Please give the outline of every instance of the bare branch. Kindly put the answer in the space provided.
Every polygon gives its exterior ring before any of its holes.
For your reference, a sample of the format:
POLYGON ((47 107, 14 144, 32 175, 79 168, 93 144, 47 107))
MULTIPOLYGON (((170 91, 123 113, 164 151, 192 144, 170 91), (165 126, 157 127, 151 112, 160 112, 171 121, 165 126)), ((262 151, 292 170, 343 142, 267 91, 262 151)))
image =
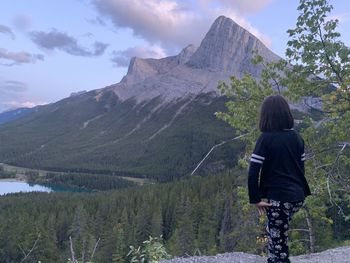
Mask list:
POLYGON ((20 246, 20 249, 22 250, 22 254, 23 252, 25 256, 24 257, 20 262, 20 263, 24 262, 35 249, 40 237, 40 235, 38 235, 38 236, 34 243, 32 247, 28 252, 29 253, 25 253, 25 252, 20 246))
POLYGON ((73 243, 71 236, 69 236, 70 245, 71 257, 72 263, 76 263, 78 261, 76 261, 74 252, 73 243))
POLYGON ((245 133, 247 134, 240 135, 236 137, 229 140, 227 140, 213 146, 203 159, 199 162, 195 169, 194 169, 191 174, 192 176, 201 165, 214 149, 227 143, 241 138, 249 134, 250 133, 245 133))
POLYGON ((309 243, 311 241, 308 239, 298 239, 294 241, 293 240, 289 241, 290 243, 302 241, 309 243))
POLYGON ((308 230, 309 235, 309 239, 310 245, 309 243, 310 253, 314 253, 315 251, 315 237, 314 232, 312 218, 309 209, 305 204, 303 207, 303 209, 305 213, 305 217, 309 231, 308 230))
POLYGON ((327 174, 327 188, 329 196, 329 200, 331 204, 336 206, 338 209, 338 213, 344 216, 345 216, 343 209, 336 203, 338 202, 334 202, 333 199, 330 187, 329 179, 331 178, 334 179, 334 175, 333 177, 335 167, 342 153, 348 145, 349 147, 350 145, 348 142, 342 142, 344 143, 338 145, 341 147, 342 147, 338 152, 334 161, 330 169, 327 174))
POLYGON ((291 229, 288 231, 297 231, 310 232, 310 229, 291 229))
POLYGON ((95 244, 92 254, 90 260, 92 262, 95 252, 100 241, 100 239, 99 237, 95 244))
POLYGON ((279 83, 277 79, 273 77, 273 76, 270 71, 270 69, 269 69, 267 64, 263 62, 260 64, 262 64, 269 76, 275 84, 276 88, 277 86, 278 94, 281 94, 281 88, 279 83))
POLYGON ((22 245, 18 245, 18 246, 23 254, 25 257, 26 255, 26 254, 24 250, 21 246, 22 245))

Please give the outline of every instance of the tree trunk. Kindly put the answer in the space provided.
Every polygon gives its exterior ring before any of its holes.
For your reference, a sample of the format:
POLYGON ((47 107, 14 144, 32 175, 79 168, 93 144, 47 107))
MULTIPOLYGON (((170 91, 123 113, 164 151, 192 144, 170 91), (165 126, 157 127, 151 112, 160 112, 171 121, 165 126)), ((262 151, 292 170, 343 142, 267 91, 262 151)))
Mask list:
POLYGON ((75 254, 74 253, 73 242, 71 236, 69 236, 70 244, 71 258, 72 262, 75 263, 76 263, 75 254))
POLYGON ((309 209, 307 206, 304 206, 304 208, 306 219, 308 229, 310 245, 309 248, 310 253, 314 253, 315 251, 315 239, 313 227, 312 220, 309 209))

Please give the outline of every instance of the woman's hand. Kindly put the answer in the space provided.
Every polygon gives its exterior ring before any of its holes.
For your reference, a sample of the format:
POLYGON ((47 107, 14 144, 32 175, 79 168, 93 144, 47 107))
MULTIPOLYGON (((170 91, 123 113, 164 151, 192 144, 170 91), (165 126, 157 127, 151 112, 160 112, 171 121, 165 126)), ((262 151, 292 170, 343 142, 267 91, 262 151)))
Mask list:
POLYGON ((265 212, 266 214, 266 207, 272 206, 272 204, 262 201, 259 201, 261 202, 255 204, 258 210, 260 216, 264 214, 265 212))

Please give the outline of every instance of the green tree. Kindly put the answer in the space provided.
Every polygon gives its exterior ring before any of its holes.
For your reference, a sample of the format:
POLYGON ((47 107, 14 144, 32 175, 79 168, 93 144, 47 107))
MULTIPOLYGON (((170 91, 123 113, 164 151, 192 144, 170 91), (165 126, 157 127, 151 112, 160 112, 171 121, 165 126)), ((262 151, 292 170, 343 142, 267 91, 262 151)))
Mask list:
POLYGON ((165 247, 164 247, 162 242, 163 242, 162 236, 153 238, 154 237, 150 236, 148 237, 150 238, 144 241, 142 247, 134 248, 136 247, 130 246, 130 250, 128 254, 126 255, 130 258, 129 262, 134 263, 156 263, 160 261, 160 260, 169 259, 171 258, 171 255, 166 252, 165 247))
MULTIPOLYGON (((221 93, 232 98, 227 104, 227 112, 218 112, 217 117, 231 124, 239 134, 248 133, 243 139, 246 143, 246 150, 239 163, 243 167, 247 167, 247 161, 258 134, 257 124, 259 107, 265 97, 272 94, 281 94, 288 98, 291 102, 299 105, 300 112, 294 112, 297 117, 297 126, 305 140, 307 151, 306 173, 314 196, 307 199, 307 206, 309 213, 305 213, 305 219, 308 223, 324 217, 324 222, 331 224, 333 220, 327 217, 327 210, 335 205, 346 220, 350 218, 344 211, 348 210, 348 205, 350 197, 350 160, 349 156, 350 136, 348 132, 350 125, 350 50, 340 39, 340 34, 335 30, 339 21, 326 18, 333 7, 325 0, 301 0, 298 7, 299 15, 295 28, 288 31, 290 38, 286 52, 286 59, 271 63, 266 63, 258 53, 253 63, 262 63, 264 68, 259 79, 255 79, 247 73, 242 79, 231 77, 231 84, 221 83, 219 87, 221 93), (327 209, 319 209, 325 205, 327 209)), ((314 234, 315 228, 309 227, 310 237, 314 234)), ((310 240, 310 250, 315 249, 310 240)), ((316 241, 316 245, 322 240, 316 241)))

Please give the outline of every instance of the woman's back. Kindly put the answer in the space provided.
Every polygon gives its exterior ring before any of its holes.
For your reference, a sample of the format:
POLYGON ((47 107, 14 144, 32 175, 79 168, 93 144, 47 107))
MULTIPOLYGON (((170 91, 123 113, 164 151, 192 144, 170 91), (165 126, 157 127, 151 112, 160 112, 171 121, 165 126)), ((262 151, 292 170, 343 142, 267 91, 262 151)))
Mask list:
POLYGON ((305 158, 304 147, 304 142, 298 133, 293 130, 294 120, 287 102, 281 95, 266 97, 261 107, 259 125, 261 133, 250 160, 250 165, 248 175, 248 187, 250 203, 255 204, 261 216, 265 211, 267 215, 268 251, 268 262, 289 262, 288 237, 288 233, 289 223, 293 215, 302 207, 305 197, 311 194, 310 190, 304 175, 305 170, 304 165, 305 158), (267 202, 262 200, 262 198, 268 198, 267 202))
POLYGON ((260 191, 262 196, 276 200, 287 201, 298 201, 303 200, 306 196, 310 194, 310 190, 305 179, 304 172, 304 163, 305 159, 304 146, 304 142, 298 133, 292 129, 289 129, 278 132, 264 132, 261 136, 262 143, 256 146, 260 147, 255 149, 254 154, 260 155, 263 151, 265 159, 261 168, 260 191))

